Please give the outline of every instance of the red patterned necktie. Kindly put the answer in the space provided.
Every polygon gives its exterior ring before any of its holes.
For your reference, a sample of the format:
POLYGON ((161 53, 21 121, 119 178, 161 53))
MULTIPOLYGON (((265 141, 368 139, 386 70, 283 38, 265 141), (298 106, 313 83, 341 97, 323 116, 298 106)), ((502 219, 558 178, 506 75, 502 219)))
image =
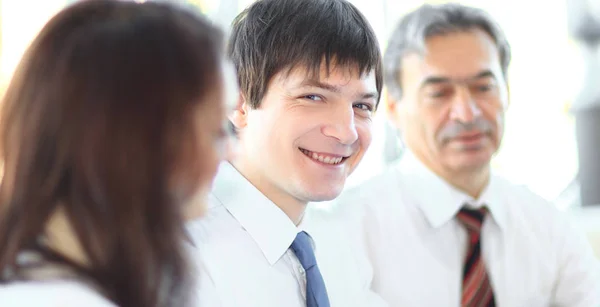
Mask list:
POLYGON ((469 209, 463 208, 457 215, 458 220, 465 226, 468 232, 469 243, 463 271, 463 275, 461 307, 491 307, 495 306, 494 295, 486 269, 481 256, 481 241, 480 236, 482 224, 487 213, 486 208, 476 209, 469 209))

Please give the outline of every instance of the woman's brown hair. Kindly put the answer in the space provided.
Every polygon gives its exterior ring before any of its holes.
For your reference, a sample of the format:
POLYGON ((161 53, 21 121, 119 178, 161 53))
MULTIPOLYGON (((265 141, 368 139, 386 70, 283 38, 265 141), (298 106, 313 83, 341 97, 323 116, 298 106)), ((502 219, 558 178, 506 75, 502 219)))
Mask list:
MULTIPOLYGON (((0 127, 0 152, 5 167, 0 189, 0 272, 18 272, 17 257, 20 252, 35 245, 53 213, 59 209, 64 211, 87 258, 86 271, 107 297, 119 306, 186 306, 191 279, 183 243, 184 232, 180 206, 202 177, 202 153, 198 146, 189 146, 196 140, 195 111, 199 105, 219 102, 203 99, 219 87, 222 46, 221 33, 204 18, 186 9, 163 3, 140 3, 105 0, 89 0, 67 7, 50 20, 31 44, 16 71, 3 99, 0 127), (185 189, 174 187, 175 178, 186 178, 185 189)), ((11 282, 10 277, 0 275, 0 282, 11 282)))

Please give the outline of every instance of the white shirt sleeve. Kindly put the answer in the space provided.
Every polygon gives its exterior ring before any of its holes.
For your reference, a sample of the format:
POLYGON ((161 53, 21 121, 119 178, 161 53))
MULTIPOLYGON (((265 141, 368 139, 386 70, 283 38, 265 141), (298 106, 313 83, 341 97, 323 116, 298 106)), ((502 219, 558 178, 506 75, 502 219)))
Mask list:
POLYGON ((555 234, 563 247, 559 249, 558 256, 558 262, 559 268, 554 291, 553 306, 578 307, 595 307, 600 306, 600 262, 594 255, 592 248, 586 239, 584 233, 578 228, 568 219, 564 219, 564 224, 559 226, 555 234))

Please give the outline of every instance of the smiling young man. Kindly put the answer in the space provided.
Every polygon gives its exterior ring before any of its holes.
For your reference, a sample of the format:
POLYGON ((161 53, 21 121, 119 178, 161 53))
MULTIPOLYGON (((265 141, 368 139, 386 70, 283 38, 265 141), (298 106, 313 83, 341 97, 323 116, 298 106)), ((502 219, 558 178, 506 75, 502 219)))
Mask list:
POLYGON ((331 200, 340 194, 347 178, 360 161, 371 142, 372 119, 379 100, 382 84, 381 57, 376 37, 363 15, 349 2, 342 0, 262 0, 254 3, 235 19, 228 51, 237 69, 240 87, 239 105, 230 117, 238 138, 236 156, 221 166, 213 187, 209 209, 204 219, 190 224, 189 231, 199 251, 197 258, 202 273, 199 294, 203 306, 311 307, 344 306, 378 306, 381 302, 369 292, 370 272, 366 261, 352 247, 335 222, 305 212, 308 203, 331 200))

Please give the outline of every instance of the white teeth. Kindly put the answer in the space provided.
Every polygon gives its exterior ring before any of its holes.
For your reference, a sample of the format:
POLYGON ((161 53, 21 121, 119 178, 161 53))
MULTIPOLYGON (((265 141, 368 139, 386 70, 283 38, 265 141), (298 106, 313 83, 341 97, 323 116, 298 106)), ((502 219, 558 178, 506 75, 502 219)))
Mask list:
POLYGON ((336 157, 338 158, 333 157, 325 156, 317 154, 318 153, 311 152, 307 150, 301 149, 302 152, 313 159, 319 161, 323 163, 335 165, 335 164, 339 164, 344 159, 341 157, 336 157))

